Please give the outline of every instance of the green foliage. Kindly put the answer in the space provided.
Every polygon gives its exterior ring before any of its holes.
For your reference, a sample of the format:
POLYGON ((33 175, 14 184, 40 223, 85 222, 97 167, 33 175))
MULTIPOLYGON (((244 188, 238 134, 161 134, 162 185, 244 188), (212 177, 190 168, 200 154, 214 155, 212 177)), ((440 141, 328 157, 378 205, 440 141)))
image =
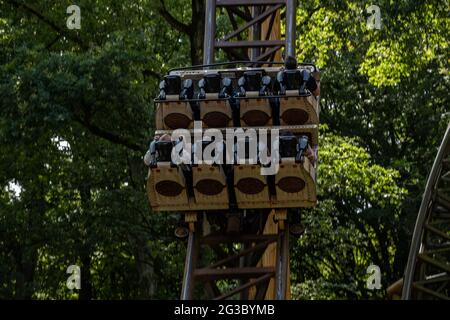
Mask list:
MULTIPOLYGON (((153 131, 153 100, 160 78, 171 68, 200 62, 203 34, 203 0, 187 0, 141 1, 78 0, 82 15, 81 30, 66 29, 66 8, 72 1, 32 1, 0 0, 0 298, 71 299, 178 298, 184 260, 184 244, 172 238, 176 215, 152 215, 145 194, 145 169, 141 160, 153 131), (66 268, 72 264, 80 265, 82 272, 82 290, 71 292, 66 288, 66 268)), ((372 263, 381 267, 383 289, 402 276, 413 224, 426 178, 448 119, 443 114, 448 113, 448 1, 384 0, 376 2, 381 8, 382 30, 367 29, 365 11, 370 1, 301 0, 298 9, 298 59, 316 63, 322 70, 321 93, 321 132, 318 179, 320 201, 318 208, 302 213, 307 232, 293 244, 291 266, 294 298, 333 299, 384 298, 384 291, 370 291, 365 288, 366 268, 372 263)), ((229 31, 226 19, 220 19, 217 30, 220 35, 229 31)))
POLYGON ((13 1, 2 1, 0 32, 0 94, 1 98, 0 125, 0 186, 2 190, 0 202, 0 298, 102 298, 106 299, 129 298, 174 298, 178 296, 178 275, 182 267, 183 257, 179 255, 180 245, 170 237, 174 216, 162 217, 151 215, 144 189, 146 172, 141 159, 152 130, 151 100, 155 94, 160 75, 184 58, 178 39, 155 11, 151 11, 152 2, 141 2, 139 6, 108 1, 78 3, 82 10, 82 30, 72 32, 65 29, 67 3, 42 1, 32 6, 14 7, 13 1), (82 291, 73 293, 66 289, 66 268, 72 264, 80 265, 82 272, 82 291), (160 32, 167 32, 165 39, 153 36, 160 32), (67 142, 66 148, 60 147, 58 141, 67 142), (56 25, 56 29, 48 21, 56 25))
POLYGON ((403 80, 433 62, 439 62, 438 73, 443 74, 448 74, 448 67, 445 60, 445 56, 448 49, 447 35, 450 31, 450 26, 448 18, 448 1, 395 1, 389 0, 379 1, 375 4, 380 8, 381 20, 381 30, 374 30, 367 28, 367 19, 370 15, 365 10, 374 3, 370 1, 316 1, 301 2, 297 15, 299 22, 299 34, 298 43, 300 60, 310 60, 322 67, 327 67, 348 57, 353 59, 355 69, 361 74, 367 77, 370 83, 376 86, 386 86, 398 84, 403 80))
MULTIPOLYGON (((395 244, 396 238, 395 229, 398 223, 401 203, 407 191, 398 186, 399 173, 395 170, 384 168, 371 162, 369 154, 352 139, 335 136, 326 131, 321 138, 320 160, 318 175, 319 194, 320 200, 318 207, 304 213, 304 222, 308 228, 295 247, 292 260, 294 261, 292 271, 297 281, 303 280, 307 281, 295 287, 294 292, 301 298, 366 298, 374 294, 366 289, 366 268, 372 264, 379 265, 383 273, 383 283, 385 288, 392 282, 396 248, 395 244)), ((384 295, 380 292, 375 292, 380 298, 384 295)))

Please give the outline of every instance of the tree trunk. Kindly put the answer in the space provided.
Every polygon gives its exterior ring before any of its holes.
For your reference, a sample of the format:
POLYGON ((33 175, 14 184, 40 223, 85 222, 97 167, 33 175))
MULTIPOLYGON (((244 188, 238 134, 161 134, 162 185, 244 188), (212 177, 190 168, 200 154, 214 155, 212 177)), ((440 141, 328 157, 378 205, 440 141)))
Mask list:
POLYGON ((81 262, 82 263, 81 268, 81 288, 79 294, 79 300, 90 300, 93 298, 92 287, 92 283, 90 270, 91 266, 91 259, 89 250, 86 250, 86 252, 82 252, 80 256, 81 262))
POLYGON ((205 16, 205 0, 192 0, 192 21, 190 29, 191 29, 189 36, 191 47, 190 53, 191 57, 191 61, 192 65, 198 65, 203 63, 203 46, 204 38, 205 16))
POLYGON ((28 300, 31 299, 34 291, 34 279, 38 257, 38 249, 39 245, 33 237, 32 230, 40 229, 42 225, 42 220, 46 210, 46 205, 44 192, 44 188, 41 184, 37 183, 37 190, 33 189, 34 186, 32 181, 29 190, 29 194, 23 196, 27 198, 26 210, 28 214, 27 221, 26 231, 21 243, 17 243, 13 252, 15 260, 17 273, 15 289, 15 298, 20 300, 24 299, 28 300))
MULTIPOLYGON (((139 276, 140 292, 143 298, 152 299, 155 294, 156 280, 154 275, 153 258, 149 247, 147 238, 138 234, 136 235, 128 235, 129 242, 133 244, 133 249, 136 262, 136 268, 139 276)), ((147 172, 141 157, 130 155, 128 158, 129 173, 131 185, 136 191, 146 196, 145 179, 144 179, 147 172)), ((138 214, 139 217, 137 223, 140 224, 146 224, 146 217, 138 214)))
POLYGON ((83 184, 80 188, 80 194, 83 218, 83 230, 79 230, 87 235, 86 239, 81 239, 82 245, 80 249, 79 256, 82 264, 80 268, 81 270, 81 288, 79 292, 79 300, 90 300, 93 298, 92 291, 92 285, 90 269, 91 267, 91 247, 89 234, 91 226, 90 220, 91 210, 91 187, 87 184, 83 184))

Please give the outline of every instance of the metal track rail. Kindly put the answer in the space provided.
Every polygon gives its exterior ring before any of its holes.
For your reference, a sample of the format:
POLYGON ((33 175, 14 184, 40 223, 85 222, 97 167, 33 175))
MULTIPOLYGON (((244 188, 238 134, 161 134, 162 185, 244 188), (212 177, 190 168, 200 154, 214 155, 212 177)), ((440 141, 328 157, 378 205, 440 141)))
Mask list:
POLYGON ((428 179, 415 226, 404 279, 402 299, 450 299, 450 125, 449 123, 428 179))

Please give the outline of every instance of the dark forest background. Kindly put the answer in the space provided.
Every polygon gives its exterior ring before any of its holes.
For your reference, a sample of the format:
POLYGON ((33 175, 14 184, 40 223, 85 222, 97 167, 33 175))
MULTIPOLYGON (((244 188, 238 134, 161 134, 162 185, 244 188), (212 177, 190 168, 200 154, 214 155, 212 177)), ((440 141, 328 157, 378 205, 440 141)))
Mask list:
MULTIPOLYGON (((142 159, 153 133, 153 101, 159 81, 170 68, 200 63, 202 58, 204 0, 147 0, 125 1, 101 0, 48 1, 0 0, 0 299, 177 299, 181 287, 185 243, 174 239, 173 230, 176 214, 152 214, 145 193, 146 170, 142 159), (66 286, 67 267, 74 264, 81 266, 81 290, 70 291, 66 286), (66 9, 71 3, 81 7, 81 30, 68 30, 66 9)), ((322 71, 321 128, 318 181, 320 205, 305 213, 306 234, 291 245, 292 297, 303 299, 342 299, 385 298, 385 288, 403 275, 413 227, 427 176, 449 120, 449 72, 448 37, 450 33, 448 0, 338 0, 301 0, 297 10, 298 60, 316 63, 322 71), (383 290, 366 290, 366 269, 372 263, 381 268, 383 290), (381 8, 382 30, 370 30, 366 24, 366 8, 373 3, 381 8)), ((225 14, 218 20, 218 33, 225 32, 228 28, 225 14)))

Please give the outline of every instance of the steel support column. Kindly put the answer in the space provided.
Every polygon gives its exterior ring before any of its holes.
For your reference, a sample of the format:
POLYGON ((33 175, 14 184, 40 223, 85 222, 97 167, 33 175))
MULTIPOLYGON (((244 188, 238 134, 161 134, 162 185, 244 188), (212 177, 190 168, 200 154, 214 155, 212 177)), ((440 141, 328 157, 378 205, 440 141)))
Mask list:
POLYGON ((197 256, 197 244, 195 232, 190 231, 189 233, 187 249, 186 253, 184 273, 183 279, 183 283, 181 295, 181 300, 188 300, 192 299, 193 295, 194 285, 194 272, 197 256))
POLYGON ((275 298, 277 300, 286 300, 287 284, 287 280, 289 264, 289 228, 286 221, 285 226, 285 230, 279 234, 277 249, 277 263, 276 267, 275 298))
POLYGON ((277 233, 278 227, 274 225, 276 233, 264 233, 265 224, 261 223, 267 221, 267 215, 261 214, 258 219, 259 230, 247 229, 238 234, 227 234, 224 229, 216 233, 203 235, 199 228, 189 234, 181 296, 181 300, 191 300, 195 298, 194 291, 196 283, 202 284, 205 290, 201 298, 218 299, 218 300, 230 298, 239 295, 241 299, 263 299, 267 297, 266 293, 273 298, 273 291, 267 291, 272 278, 281 288, 277 298, 284 299, 286 294, 289 261, 288 256, 288 231, 277 233), (220 290, 217 281, 231 281, 237 281, 238 285, 226 290, 220 290), (206 253, 209 258, 213 254, 218 260, 201 263, 199 256, 206 253), (263 257, 270 246, 276 244, 277 248, 274 253, 269 253, 269 259, 263 257), (236 244, 242 244, 239 250, 235 249, 236 244))
POLYGON ((415 226, 403 283, 402 299, 450 299, 450 193, 450 124, 449 124, 430 173, 415 226))
POLYGON ((206 0, 206 9, 205 28, 204 47, 203 64, 212 64, 214 61, 215 42, 216 22, 216 0, 206 0))
POLYGON ((296 40, 296 0, 286 0, 286 55, 295 56, 296 40))

